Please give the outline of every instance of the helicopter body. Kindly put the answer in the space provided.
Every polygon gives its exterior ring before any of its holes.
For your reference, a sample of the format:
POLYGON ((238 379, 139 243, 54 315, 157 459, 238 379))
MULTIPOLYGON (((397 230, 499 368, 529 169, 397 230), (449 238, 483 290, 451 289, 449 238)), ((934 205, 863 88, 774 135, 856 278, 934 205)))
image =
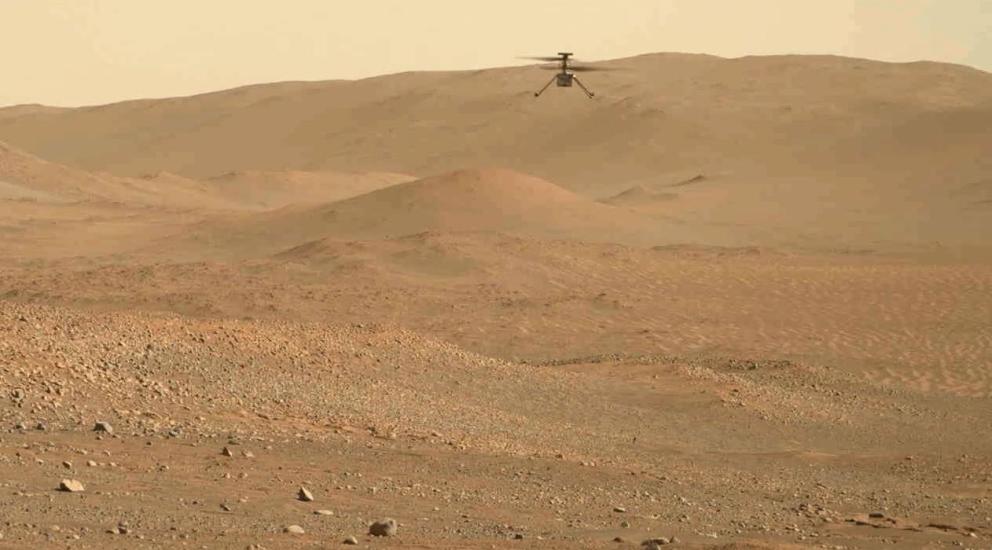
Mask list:
POLYGON ((573 54, 569 52, 559 52, 557 57, 528 57, 522 59, 527 59, 548 62, 555 62, 556 66, 546 66, 541 68, 551 70, 555 70, 559 72, 540 90, 534 94, 536 98, 543 94, 552 83, 558 87, 568 88, 573 86, 573 83, 578 85, 589 98, 593 98, 595 94, 590 91, 577 76, 575 72, 597 71, 609 69, 583 66, 572 66, 569 64, 573 54))

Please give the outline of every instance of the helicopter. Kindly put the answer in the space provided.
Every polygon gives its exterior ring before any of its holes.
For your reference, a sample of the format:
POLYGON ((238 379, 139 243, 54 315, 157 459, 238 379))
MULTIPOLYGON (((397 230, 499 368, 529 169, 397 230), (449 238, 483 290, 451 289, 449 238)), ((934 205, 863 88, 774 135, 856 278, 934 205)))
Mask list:
POLYGON ((534 60, 545 62, 555 62, 557 66, 546 66, 541 68, 548 70, 555 70, 560 71, 550 79, 545 86, 533 94, 536 98, 544 93, 552 83, 556 83, 558 87, 572 87, 574 81, 584 92, 589 99, 595 96, 574 73, 579 72, 600 71, 609 70, 611 69, 585 66, 575 66, 569 65, 571 59, 574 54, 570 52, 559 52, 556 57, 521 57, 520 59, 534 60))

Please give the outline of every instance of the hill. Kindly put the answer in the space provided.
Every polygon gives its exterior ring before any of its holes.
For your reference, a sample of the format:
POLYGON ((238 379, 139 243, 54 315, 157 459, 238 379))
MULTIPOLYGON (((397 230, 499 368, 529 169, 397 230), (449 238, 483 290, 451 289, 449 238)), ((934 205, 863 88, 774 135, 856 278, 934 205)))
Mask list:
POLYGON ((132 175, 163 170, 201 179, 236 170, 381 171, 426 175, 479 165, 511 166, 604 197, 632 186, 630 182, 686 170, 705 173, 728 170, 751 174, 820 174, 837 172, 876 175, 881 171, 911 175, 922 166, 934 171, 988 170, 992 161, 980 152, 992 137, 992 75, 966 67, 934 63, 897 64, 830 56, 769 56, 728 59, 702 55, 654 54, 606 62, 601 65, 624 70, 587 76, 598 97, 590 101, 575 90, 556 89, 536 100, 532 94, 548 75, 532 66, 456 72, 404 73, 360 80, 260 85, 183 98, 132 101, 103 106, 59 110, 21 109, 16 117, 0 115, 0 137, 40 156, 82 168, 132 175), (954 135, 955 148, 946 147, 947 136, 954 135))
POLYGON ((217 254, 254 257, 271 254, 317 241, 330 240, 347 241, 389 239, 424 233, 497 233, 543 239, 594 242, 619 242, 648 245, 694 238, 687 231, 639 215, 629 210, 606 205, 578 195, 540 178, 506 169, 488 168, 460 170, 396 185, 347 199, 318 205, 295 205, 268 212, 208 222, 194 226, 186 239, 170 242, 167 247, 179 254, 207 247, 212 258, 217 254))

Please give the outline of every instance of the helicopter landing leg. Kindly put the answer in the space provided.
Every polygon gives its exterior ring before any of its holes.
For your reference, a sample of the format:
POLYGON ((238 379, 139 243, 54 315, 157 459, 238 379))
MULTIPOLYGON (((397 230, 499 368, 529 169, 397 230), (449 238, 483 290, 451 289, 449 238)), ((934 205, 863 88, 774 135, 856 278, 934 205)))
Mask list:
POLYGON ((557 76, 551 78, 547 84, 539 91, 534 94, 535 97, 539 97, 540 95, 544 93, 551 84, 555 82, 557 76))
POLYGON ((586 94, 589 98, 593 98, 594 97, 594 93, 593 93, 586 88, 586 87, 580 80, 577 76, 574 76, 573 79, 581 88, 586 94))

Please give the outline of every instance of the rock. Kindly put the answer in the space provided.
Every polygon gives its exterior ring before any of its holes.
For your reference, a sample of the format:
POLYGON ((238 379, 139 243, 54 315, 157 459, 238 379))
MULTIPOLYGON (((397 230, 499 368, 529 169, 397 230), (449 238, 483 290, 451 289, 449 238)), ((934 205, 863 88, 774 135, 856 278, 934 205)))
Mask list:
POLYGON ((235 455, 234 454, 228 447, 224 447, 222 450, 221 454, 224 456, 228 457, 232 457, 235 455))
POLYGON ((627 512, 626 508, 617 506, 613 508, 613 511, 617 513, 625 513, 627 512))
POLYGON ((297 525, 291 525, 284 528, 284 533, 293 534, 304 534, 305 532, 301 526, 297 525))
POLYGON ((514 535, 513 539, 516 540, 522 540, 524 539, 524 535, 520 533, 518 533, 514 535))
POLYGON ((63 461, 62 466, 68 469, 72 469, 72 463, 68 461, 63 461))
POLYGON ((39 422, 35 425, 35 429, 38 431, 46 431, 47 428, 45 424, 41 422, 39 422))
POLYGON ((84 492, 85 489, 82 483, 77 480, 71 479, 63 479, 60 483, 59 490, 66 492, 84 492))
POLYGON ((334 512, 330 510, 317 510, 313 513, 316 515, 329 516, 333 516, 334 512))
POLYGON ((309 490, 304 487, 300 487, 298 494, 298 499, 305 502, 311 502, 315 499, 312 494, 309 490))
POLYGON ((113 427, 107 422, 101 421, 97 421, 94 426, 93 431, 97 432, 101 432, 109 434, 113 434, 113 427))
POLYGON ((370 535, 379 537, 386 536, 394 536, 397 531, 397 525, 396 521, 390 518, 388 518, 375 522, 370 525, 369 530, 370 535))
POLYGON ((670 540, 664 537, 655 538, 646 540, 641 543, 642 548, 645 550, 659 550, 661 546, 670 544, 670 540))
POLYGON ((359 543, 358 542, 357 538, 353 536, 350 536, 345 539, 344 538, 343 544, 348 545, 356 545, 359 543))
POLYGON ((625 541, 626 540, 622 537, 618 536, 613 539, 613 542, 620 543, 624 543, 625 541))
POLYGON ((92 460, 88 460, 87 462, 87 466, 91 467, 95 467, 98 465, 96 461, 92 460))

